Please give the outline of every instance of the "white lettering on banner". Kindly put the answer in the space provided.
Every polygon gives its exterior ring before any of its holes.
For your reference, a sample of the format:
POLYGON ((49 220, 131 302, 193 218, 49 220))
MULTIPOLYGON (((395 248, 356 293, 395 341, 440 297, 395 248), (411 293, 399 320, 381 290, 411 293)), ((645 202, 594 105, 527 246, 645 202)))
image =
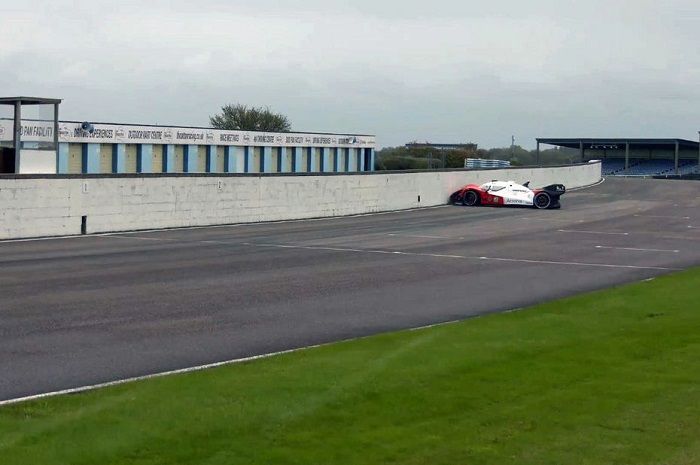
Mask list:
MULTIPOLYGON (((244 131, 231 131, 211 129, 205 129, 127 125, 94 124, 94 132, 83 131, 79 122, 59 122, 59 142, 70 143, 106 143, 145 144, 194 144, 232 146, 319 147, 356 147, 361 146, 372 147, 376 144, 374 136, 324 135, 305 133, 260 133, 244 131)), ((35 142, 52 142, 54 135, 53 123, 48 121, 22 121, 22 136, 24 140, 35 142)), ((0 119, 0 140, 6 141, 13 139, 13 121, 9 119, 0 119)))
MULTIPOLYGON (((37 122, 31 122, 23 121, 21 125, 21 136, 23 140, 34 142, 53 142, 54 136, 54 128, 53 123, 37 122)), ((13 129, 14 121, 7 119, 0 121, 0 140, 5 141, 13 140, 14 127, 13 129)))
POLYGON ((109 140, 114 139, 115 131, 112 129, 95 128, 92 132, 85 131, 80 127, 74 128, 74 137, 77 138, 98 139, 109 140))
POLYGON ((219 137, 219 141, 222 142, 239 142, 240 138, 240 135, 236 134, 234 134, 220 133, 219 137))
POLYGON ((189 140, 194 141, 203 140, 204 138, 204 133, 184 132, 177 131, 176 135, 176 139, 179 140, 189 140))
POLYGON ((128 138, 131 139, 154 140, 163 140, 163 131, 147 130, 128 130, 128 138))
POLYGON ((28 140, 34 140, 31 138, 53 138, 53 126, 24 125, 23 123, 22 128, 22 137, 28 140))

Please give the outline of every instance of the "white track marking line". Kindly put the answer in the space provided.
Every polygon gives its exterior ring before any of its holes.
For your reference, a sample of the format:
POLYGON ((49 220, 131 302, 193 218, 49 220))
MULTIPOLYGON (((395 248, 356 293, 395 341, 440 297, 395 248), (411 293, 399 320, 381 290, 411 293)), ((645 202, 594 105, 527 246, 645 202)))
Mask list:
POLYGON ((360 249, 336 247, 314 246, 304 246, 288 244, 243 243, 239 245, 267 248, 298 249, 307 250, 333 251, 361 253, 428 257, 470 260, 512 262, 553 265, 627 269, 637 269, 671 271, 680 271, 680 268, 611 264, 576 262, 547 260, 525 259, 495 257, 454 255, 448 254, 436 254, 412 252, 369 249, 360 249))
POLYGON ((387 233, 388 236, 397 237, 417 238, 436 239, 457 240, 461 240, 466 239, 463 237, 450 237, 446 236, 426 235, 401 234, 399 233, 387 233))
MULTIPOLYGON (((104 234, 98 234, 93 237, 111 238, 131 240, 157 241, 181 241, 180 239, 168 238, 158 238, 146 237, 131 235, 104 234)), ((181 242, 186 242, 185 240, 181 242)), ((202 240, 198 242, 203 242, 202 240)))
POLYGON ((636 214, 633 216, 638 217, 652 218, 671 219, 680 219, 687 220, 692 219, 688 216, 675 216, 655 215, 636 214))
POLYGON ((585 186, 575 188, 567 189, 567 192, 575 192, 577 191, 589 189, 598 186, 602 184, 606 181, 606 177, 601 177, 600 181, 597 182, 593 184, 585 186))
MULTIPOLYGON (((538 264, 610 268, 659 270, 666 271, 677 271, 682 270, 679 268, 610 264, 545 260, 508 258, 496 257, 453 255, 455 254, 438 254, 411 252, 392 250, 368 249, 362 249, 343 247, 321 246, 306 246, 290 244, 273 244, 244 242, 210 241, 192 241, 187 243, 200 243, 220 245, 235 246, 241 245, 251 247, 324 251, 346 252, 372 254, 395 255, 441 258, 484 261, 484 260, 538 264)), ((142 239, 138 237, 131 236, 122 238, 129 239, 142 239)))
POLYGON ((595 248, 600 249, 607 249, 622 250, 631 251, 654 252, 660 252, 675 253, 679 253, 679 250, 661 249, 636 248, 626 247, 617 247, 597 245, 595 248))
MULTIPOLYGON (((0 400, 0 407, 35 400, 64 395, 81 393, 119 385, 152 379, 207 370, 220 367, 238 364, 280 356, 328 346, 367 339, 384 333, 378 333, 305 346, 273 352, 217 362, 151 374, 127 378, 106 382, 37 394, 4 400, 0 400)), ((418 331, 457 323, 463 321, 480 318, 485 315, 480 315, 467 316, 463 319, 453 320, 415 327, 395 330, 391 332, 412 331, 418 331)), ((521 309, 517 308, 508 311, 516 311, 521 309)))
POLYGON ((569 233, 588 234, 611 235, 620 235, 627 236, 631 233, 625 232, 612 232, 598 231, 576 230, 559 229, 558 232, 569 233))
MULTIPOLYGON (((507 258, 499 257, 471 256, 448 254, 437 254, 410 252, 394 250, 362 249, 343 247, 321 246, 306 246, 290 244, 275 244, 205 240, 201 241, 182 241, 183 243, 192 244, 198 243, 231 246, 243 246, 265 248, 292 249, 345 252, 372 254, 397 255, 472 260, 487 260, 507 262, 514 262, 555 265, 631 269, 641 269, 671 271, 680 271, 680 268, 610 264, 562 261, 507 258)), ((181 241, 177 239, 165 238, 146 238, 130 235, 124 236, 109 235, 105 237, 124 239, 164 241, 181 241)), ((676 252, 669 250, 639 249, 627 248, 622 249, 631 250, 667 252, 676 252)), ((602 248, 604 246, 596 246, 602 248)))
MULTIPOLYGON (((508 258, 480 257, 478 259, 509 262, 516 262, 538 264, 565 265, 572 266, 593 267, 612 268, 635 269, 653 270, 674 271, 680 271, 683 269, 677 268, 673 268, 649 266, 622 265, 593 263, 575 262, 552 261, 542 260, 518 259, 508 258)), ((474 258, 472 257, 464 257, 467 258, 474 258)))
MULTIPOLYGON (((0 401, 0 407, 13 404, 34 400, 62 395, 79 393, 139 381, 168 376, 205 370, 223 366, 243 363, 256 360, 264 359, 291 353, 324 346, 332 343, 307 346, 291 349, 224 361, 180 369, 133 377, 101 383, 66 389, 22 397, 0 401)), ((353 339, 349 339, 336 342, 345 342, 353 339)))
POLYGON ((87 237, 93 237, 95 236, 81 235, 71 235, 67 236, 61 236, 43 237, 35 238, 13 239, 6 239, 0 240, 0 246, 4 243, 17 243, 26 242, 47 241, 63 239, 79 239, 87 237))

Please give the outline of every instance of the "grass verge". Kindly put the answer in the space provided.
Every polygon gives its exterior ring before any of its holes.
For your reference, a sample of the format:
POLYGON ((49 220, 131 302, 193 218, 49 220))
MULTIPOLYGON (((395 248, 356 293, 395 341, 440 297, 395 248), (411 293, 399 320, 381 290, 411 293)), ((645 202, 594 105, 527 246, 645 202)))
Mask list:
POLYGON ((501 314, 423 330, 393 333, 208 371, 139 382, 87 393, 30 402, 0 409, 0 463, 7 464, 192 464, 460 464, 684 464, 700 462, 700 269, 544 304, 520 312, 501 314))

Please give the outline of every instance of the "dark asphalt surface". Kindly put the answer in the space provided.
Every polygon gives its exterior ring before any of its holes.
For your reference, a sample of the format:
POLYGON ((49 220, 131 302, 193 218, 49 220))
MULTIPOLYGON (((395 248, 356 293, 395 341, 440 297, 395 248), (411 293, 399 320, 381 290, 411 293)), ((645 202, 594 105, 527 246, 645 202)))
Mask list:
POLYGON ((638 280, 700 264, 700 182, 611 179, 599 186, 565 194, 561 211, 450 207, 348 218, 137 233, 21 242, 0 242, 0 400, 19 397, 297 347, 469 317, 473 315, 516 308, 580 292, 638 280))

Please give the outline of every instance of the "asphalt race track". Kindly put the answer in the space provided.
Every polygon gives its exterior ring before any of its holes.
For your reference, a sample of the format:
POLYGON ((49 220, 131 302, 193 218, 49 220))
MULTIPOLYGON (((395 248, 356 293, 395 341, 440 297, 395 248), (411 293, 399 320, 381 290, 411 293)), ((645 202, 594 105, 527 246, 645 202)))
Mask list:
POLYGON ((580 292, 647 278, 700 264, 700 182, 609 179, 601 185, 564 195, 561 210, 447 207, 337 219, 145 232, 19 242, 0 242, 0 400, 7 399, 404 328, 408 328, 516 308, 580 292))

